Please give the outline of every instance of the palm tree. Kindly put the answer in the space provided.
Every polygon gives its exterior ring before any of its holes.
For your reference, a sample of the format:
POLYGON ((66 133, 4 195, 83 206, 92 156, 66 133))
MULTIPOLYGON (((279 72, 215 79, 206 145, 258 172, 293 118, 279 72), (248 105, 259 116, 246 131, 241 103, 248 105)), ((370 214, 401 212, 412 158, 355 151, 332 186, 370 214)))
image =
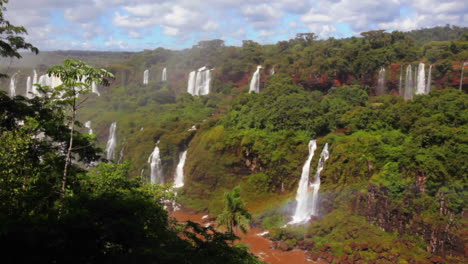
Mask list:
POLYGON ((224 196, 224 202, 225 206, 223 211, 218 217, 218 222, 219 226, 225 226, 229 233, 233 233, 233 229, 238 227, 245 234, 249 228, 250 229, 251 214, 247 211, 245 202, 241 199, 240 194, 241 190, 239 186, 237 186, 230 192, 226 192, 224 196))

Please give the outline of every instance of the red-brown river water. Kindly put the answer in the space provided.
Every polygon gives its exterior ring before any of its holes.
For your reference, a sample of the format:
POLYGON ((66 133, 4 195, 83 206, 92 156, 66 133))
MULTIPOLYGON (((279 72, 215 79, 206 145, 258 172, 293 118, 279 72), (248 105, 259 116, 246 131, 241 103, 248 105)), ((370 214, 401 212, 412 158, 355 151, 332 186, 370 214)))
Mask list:
MULTIPOLYGON (((266 238, 259 235, 263 230, 257 228, 253 228, 245 234, 240 234, 240 243, 249 245, 251 252, 257 256, 263 261, 273 264, 311 264, 316 262, 308 260, 306 256, 306 252, 301 250, 282 251, 282 250, 273 249, 273 242, 266 238)), ((213 222, 202 213, 189 212, 191 211, 183 209, 170 213, 170 215, 175 218, 180 222, 184 222, 189 220, 204 225, 213 222)))

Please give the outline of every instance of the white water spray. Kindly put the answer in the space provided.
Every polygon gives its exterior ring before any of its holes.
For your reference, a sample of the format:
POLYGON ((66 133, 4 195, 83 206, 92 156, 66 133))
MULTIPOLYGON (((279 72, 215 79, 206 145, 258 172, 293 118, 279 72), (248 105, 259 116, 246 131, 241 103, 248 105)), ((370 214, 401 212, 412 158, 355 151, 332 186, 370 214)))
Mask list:
POLYGON ((256 70, 253 75, 250 84, 249 93, 252 92, 260 93, 260 69, 263 67, 260 65, 258 65, 256 70))
POLYGON ((318 214, 318 192, 320 188, 320 174, 324 167, 325 163, 325 161, 329 159, 328 143, 326 143, 323 150, 322 151, 318 165, 317 171, 314 177, 314 182, 310 185, 313 189, 312 200, 311 215, 317 216, 318 214))
POLYGON ((317 147, 316 144, 316 140, 311 140, 308 145, 309 149, 309 154, 307 159, 303 166, 300 180, 296 196, 297 206, 294 214, 293 219, 289 224, 294 224, 301 223, 307 221, 310 217, 312 212, 311 209, 311 197, 308 188, 309 183, 310 167, 311 160, 313 159, 314 154, 317 147))
POLYGON ((10 93, 10 97, 15 97, 16 95, 16 74, 17 73, 13 74, 10 80, 9 91, 10 93))
POLYGON ((425 64, 423 63, 419 63, 418 69, 417 80, 417 85, 416 94, 425 94, 426 89, 425 72, 425 64))
POLYGON ((93 134, 93 131, 91 127, 91 120, 90 122, 89 120, 85 122, 85 128, 89 129, 88 130, 88 134, 93 134))
POLYGON ((163 176, 162 165, 160 157, 160 151, 157 143, 152 153, 150 155, 148 159, 148 163, 150 164, 150 180, 151 184, 163 184, 163 176))
POLYGON ((114 159, 115 155, 115 148, 117 144, 116 133, 116 127, 117 123, 115 122, 113 122, 110 127, 109 131, 109 135, 106 147, 106 158, 109 160, 114 159))
POLYGON ((184 186, 184 167, 186 159, 187 154, 187 150, 186 150, 179 154, 179 162, 176 168, 176 170, 174 180, 173 188, 180 188, 184 186))
POLYGON ((31 93, 32 91, 32 89, 31 76, 29 76, 27 77, 26 88, 26 92, 25 96, 29 98, 32 98, 33 97, 31 93))
POLYGON ((432 65, 433 67, 432 63, 429 68, 428 76, 427 81, 425 94, 429 94, 431 90, 431 86, 432 76, 431 77, 432 71, 432 65))
POLYGON ((146 69, 143 74, 143 84, 146 85, 148 84, 149 75, 149 71, 150 70, 146 69))
POLYGON ((167 81, 167 70, 168 69, 164 68, 163 67, 162 76, 161 80, 163 81, 167 81))
POLYGON ((205 95, 209 94, 210 90, 211 74, 211 70, 204 66, 195 71, 190 72, 189 77, 187 89, 187 92, 193 95, 205 95))

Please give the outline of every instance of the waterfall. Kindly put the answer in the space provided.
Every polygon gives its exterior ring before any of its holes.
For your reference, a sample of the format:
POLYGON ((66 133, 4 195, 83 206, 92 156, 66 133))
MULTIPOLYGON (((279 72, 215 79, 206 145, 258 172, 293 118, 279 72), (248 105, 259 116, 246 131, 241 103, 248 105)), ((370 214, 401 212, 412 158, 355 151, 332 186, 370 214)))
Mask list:
POLYGON ((249 93, 252 92, 260 93, 260 69, 263 67, 260 65, 258 65, 256 70, 253 75, 250 84, 249 93))
POLYGON ((404 92, 403 87, 403 65, 400 65, 400 70, 399 85, 398 90, 399 96, 403 96, 404 92))
POLYGON ((189 76, 187 92, 193 95, 205 95, 209 94, 210 90, 211 74, 211 70, 204 66, 195 71, 190 72, 189 76))
POLYGON ((386 74, 385 68, 382 67, 379 72, 378 81, 376 92, 376 95, 380 95, 384 94, 385 90, 385 72, 386 74))
POLYGON ((10 80, 9 91, 10 93, 10 97, 15 97, 16 95, 16 74, 17 73, 13 74, 10 80))
POLYGON ((173 188, 180 188, 184 186, 184 167, 186 159, 187 151, 188 150, 186 150, 179 154, 179 162, 176 168, 176 172, 175 172, 173 188))
POLYGON ((88 130, 88 134, 93 134, 93 131, 91 127, 91 120, 90 122, 89 120, 85 122, 85 128, 89 129, 88 130))
POLYGON ((33 97, 39 95, 38 91, 37 90, 36 84, 38 83, 38 76, 36 70, 33 70, 33 75, 32 86, 31 90, 32 94, 31 96, 33 97))
POLYGON ((168 69, 164 68, 163 67, 162 76, 161 80, 163 81, 167 81, 167 70, 168 69))
POLYGON ((163 184, 163 174, 161 161, 160 156, 160 151, 157 143, 152 153, 150 155, 148 159, 148 163, 150 164, 150 180, 151 184, 163 184))
POLYGON ((273 66, 272 69, 270 71, 270 75, 274 75, 275 73, 275 69, 273 66))
POLYGON ((316 140, 311 140, 308 145, 309 151, 308 157, 302 168, 302 172, 296 196, 297 206, 294 214, 293 219, 289 224, 294 224, 303 222, 307 221, 310 217, 312 212, 311 210, 311 201, 310 192, 308 191, 310 168, 310 163, 313 158, 315 151, 317 147, 316 144, 316 140))
POLYGON ((319 215, 318 214, 318 193, 320 186, 320 174, 324 167, 325 161, 329 159, 328 143, 326 143, 322 151, 315 176, 314 177, 314 182, 309 186, 313 187, 312 202, 311 214, 315 216, 319 215))
POLYGON ((94 82, 91 83, 92 92, 98 95, 99 96, 100 96, 100 92, 98 91, 97 84, 94 82))
POLYGON ((468 66, 468 62, 464 62, 462 65, 461 75, 460 80, 459 90, 463 90, 462 89, 464 74, 464 68, 467 64, 468 66))
POLYGON ((425 94, 426 89, 425 70, 425 64, 421 62, 418 67, 417 81, 417 85, 416 94, 425 94))
POLYGON ((146 69, 143 74, 143 84, 146 85, 148 84, 149 75, 149 71, 150 70, 146 69))
POLYGON ((109 160, 114 159, 115 153, 115 148, 117 144, 117 141, 115 133, 116 131, 116 127, 117 123, 115 122, 113 122, 110 127, 108 139, 106 147, 106 158, 109 160))
POLYGON ((429 94, 429 93, 431 90, 431 75, 432 67, 433 65, 431 64, 429 68, 428 76, 427 81, 425 94, 429 94))
POLYGON ((414 87, 412 76, 412 69, 411 65, 408 65, 406 70, 405 83, 404 100, 408 100, 412 99, 413 95, 413 85, 414 87))
POLYGON ((31 95, 32 89, 31 76, 29 76, 27 77, 26 86, 26 92, 25 96, 29 98, 32 98, 32 93, 31 95))
POLYGON ((188 85, 187 92, 191 94, 191 95, 195 95, 195 85, 196 73, 197 72, 193 71, 189 73, 188 85))

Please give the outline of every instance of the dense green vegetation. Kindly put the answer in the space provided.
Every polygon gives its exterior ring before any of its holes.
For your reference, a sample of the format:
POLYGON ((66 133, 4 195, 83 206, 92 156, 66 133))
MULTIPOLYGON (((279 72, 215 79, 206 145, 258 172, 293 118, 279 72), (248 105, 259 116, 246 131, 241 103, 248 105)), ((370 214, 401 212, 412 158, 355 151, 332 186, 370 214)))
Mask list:
MULTIPOLYGON (((191 223, 182 226, 169 219, 160 202, 167 198, 166 187, 144 184, 149 175, 147 159, 158 141, 166 182, 170 185, 181 151, 188 149, 184 186, 176 197, 183 205, 196 210, 209 210, 211 215, 220 215, 230 232, 236 224, 247 222, 247 209, 251 210, 253 223, 272 231, 270 235, 280 249, 287 250, 298 247, 308 250, 314 259, 325 259, 330 263, 347 262, 464 263, 463 245, 467 243, 467 221, 463 215, 468 199, 467 185, 468 129, 468 97, 465 92, 453 89, 460 79, 460 62, 468 59, 467 28, 442 27, 408 32, 369 31, 353 38, 318 40, 313 33, 298 34, 296 38, 273 45, 263 45, 246 39, 241 47, 227 47, 222 40, 201 41, 191 49, 174 51, 161 48, 125 55, 123 59, 107 54, 93 54, 92 61, 82 54, 62 52, 49 60, 69 56, 83 56, 91 65, 104 66, 117 77, 109 87, 100 87, 101 97, 90 93, 78 114, 78 126, 90 119, 95 135, 73 132, 73 156, 65 197, 60 197, 60 181, 66 158, 63 151, 69 144, 70 129, 64 123, 68 112, 48 98, 27 99, 20 96, 12 99, 0 92, 0 150, 1 240, 9 254, 19 247, 32 253, 23 256, 5 255, 7 260, 58 262, 94 262, 257 263, 242 247, 231 246, 236 237, 191 223), (282 228, 290 219, 302 165, 307 155, 307 141, 317 138, 319 152, 326 142, 330 147, 330 157, 322 173, 320 214, 305 226, 282 228), (394 95, 403 66, 420 63, 434 64, 432 90, 429 95, 420 95, 409 101, 394 95), (188 73, 202 66, 214 68, 210 95, 195 97, 185 93, 188 73), (90 166, 91 162, 100 160, 100 148, 105 145, 110 124, 117 121, 118 152, 123 155, 108 164, 90 166), (260 94, 247 94, 247 84, 257 64, 264 65, 260 94), (385 96, 375 96, 376 73, 382 66, 387 69, 385 96), (149 85, 140 84, 144 69, 151 71, 149 85), (168 82, 161 81, 160 74, 163 67, 168 67, 168 82), (231 207, 246 217, 237 220, 231 207), (274 67, 276 75, 267 74, 274 67), (240 192, 245 203, 237 199, 240 192)), ((10 73, 19 70, 18 82, 22 84, 34 66, 42 74, 49 65, 26 64, 12 69, 10 73)), ((312 170, 316 168, 319 157, 312 159, 312 170)))

